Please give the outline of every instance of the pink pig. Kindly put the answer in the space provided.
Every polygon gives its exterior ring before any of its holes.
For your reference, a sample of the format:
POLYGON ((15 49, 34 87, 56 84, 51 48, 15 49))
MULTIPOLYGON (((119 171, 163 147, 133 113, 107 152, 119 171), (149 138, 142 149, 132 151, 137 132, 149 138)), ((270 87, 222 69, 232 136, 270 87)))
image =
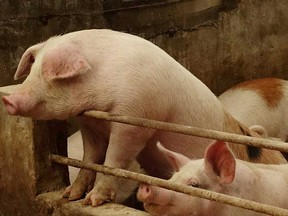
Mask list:
POLYGON ((276 137, 284 141, 288 141, 288 81, 274 78, 263 78, 261 79, 252 80, 237 84, 226 91, 218 97, 226 110, 237 120, 249 127, 256 124, 265 128, 268 136, 272 137, 276 137))
MULTIPOLYGON (((107 30, 84 30, 50 38, 44 42, 35 45, 27 49, 20 61, 14 78, 18 79, 27 75, 25 80, 12 95, 3 97, 3 101, 9 114, 14 115, 30 116, 35 119, 66 119, 72 116, 76 116, 87 110, 99 110, 124 115, 134 116, 228 132, 249 135, 256 134, 238 122, 227 113, 218 99, 202 82, 161 49, 148 41, 133 35, 107 30)), ((172 167, 157 150, 156 141, 160 140, 168 148, 191 157, 201 157, 210 140, 191 136, 187 136, 168 132, 109 122, 86 117, 78 116, 83 140, 84 152, 83 161, 103 164, 108 166, 129 169, 136 159, 141 166, 148 174, 164 178, 170 178, 172 167)), ((117 200, 117 191, 121 187, 119 179, 101 174, 97 174, 96 182, 94 172, 81 169, 74 183, 66 189, 63 195, 71 200, 79 199, 88 191, 83 203, 97 206, 104 202, 117 200)), ((235 145, 235 155, 242 159, 268 163, 282 163, 286 161, 279 152, 248 147, 240 145, 235 145)))
MULTIPOLYGON (((258 202, 284 208, 288 208, 288 203, 286 200, 288 193, 287 189, 288 185, 288 164, 276 165, 268 165, 251 163, 236 159, 224 141, 215 141, 206 149, 204 159, 192 160, 181 154, 165 149, 159 142, 158 148, 166 157, 171 163, 175 169, 175 173, 169 181, 190 186, 204 189, 258 202)), ((187 195, 162 188, 142 184, 139 188, 137 196, 140 201, 144 202, 144 206, 147 211, 153 215, 170 216, 221 216, 259 216, 264 214, 258 213, 208 200, 187 195)))

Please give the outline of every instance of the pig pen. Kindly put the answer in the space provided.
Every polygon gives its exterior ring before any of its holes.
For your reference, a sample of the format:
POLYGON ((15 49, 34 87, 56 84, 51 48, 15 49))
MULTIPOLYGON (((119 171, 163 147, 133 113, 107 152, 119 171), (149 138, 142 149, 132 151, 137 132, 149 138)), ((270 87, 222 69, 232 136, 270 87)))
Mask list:
MULTIPOLYGON (((2 125, 0 132, 1 143, 6 147, 6 151, 2 152, 1 158, 7 163, 7 166, 1 167, 1 171, 6 174, 7 180, 2 182, 3 195, 9 197, 5 192, 9 193, 14 192, 12 200, 18 208, 23 209, 20 214, 26 215, 36 212, 42 215, 150 215, 149 214, 120 204, 107 203, 98 207, 83 206, 80 201, 69 201, 61 197, 64 188, 69 182, 67 166, 62 165, 69 165, 92 170, 119 177, 129 178, 144 183, 162 187, 195 196, 208 199, 251 210, 272 215, 284 216, 288 214, 288 210, 242 199, 236 198, 213 192, 204 191, 186 186, 181 186, 169 183, 166 181, 151 177, 117 169, 112 169, 99 165, 86 164, 81 161, 67 158, 67 134, 63 133, 66 129, 65 122, 47 121, 36 121, 29 118, 6 115, 5 107, 1 106, 0 113, 2 125), (16 202, 24 197, 25 203, 18 203, 16 202), (9 177, 14 182, 7 181, 9 177), (16 131, 18 136, 13 135, 16 131), (13 184, 12 188, 8 187, 13 184)), ((263 139, 249 137, 226 133, 161 122, 126 116, 120 116, 98 111, 90 111, 83 114, 84 115, 90 117, 150 128, 166 130, 179 133, 229 141, 263 147, 288 152, 288 147, 285 143, 263 139)), ((0 95, 3 96, 11 93, 16 86, 0 87, 0 95)), ((11 212, 7 211, 3 215, 13 215, 15 210, 11 208, 11 212)), ((5 205, 11 205, 8 199, 2 207, 9 209, 5 205)))
MULTIPOLYGON (((20 4, 11 7, 7 1, 1 1, 1 37, 0 63, 2 67, 0 85, 5 86, 0 89, 0 95, 8 94, 13 90, 13 86, 7 85, 15 84, 12 80, 19 59, 25 49, 30 45, 45 39, 50 36, 62 33, 64 25, 66 32, 86 28, 111 28, 115 30, 121 30, 139 35, 150 40, 162 48, 194 74, 218 95, 230 86, 245 80, 264 77, 275 77, 288 79, 288 28, 287 15, 288 2, 284 0, 264 0, 260 2, 248 0, 218 1, 189 0, 169 1, 165 0, 159 1, 155 5, 148 1, 144 1, 125 3, 106 1, 102 4, 97 2, 80 1, 74 0, 63 9, 57 4, 52 8, 37 1, 33 3, 41 11, 29 10, 32 4, 20 4)), ((0 215, 122 215, 148 215, 144 212, 117 204, 108 204, 95 208, 84 206, 78 201, 70 202, 61 198, 61 191, 68 183, 68 173, 67 166, 59 165, 50 161, 49 154, 67 155, 67 129, 66 122, 52 121, 35 121, 29 118, 8 116, 0 103, 0 215)))

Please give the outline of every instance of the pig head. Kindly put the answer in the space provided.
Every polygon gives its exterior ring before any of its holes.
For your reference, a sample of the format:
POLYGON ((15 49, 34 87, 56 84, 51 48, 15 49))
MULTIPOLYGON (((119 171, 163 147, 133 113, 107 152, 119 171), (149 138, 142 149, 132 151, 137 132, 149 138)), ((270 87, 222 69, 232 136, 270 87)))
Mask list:
MULTIPOLYGON (((192 160, 181 154, 168 150, 158 143, 159 150, 163 153, 173 166, 175 171, 174 175, 168 181, 175 183, 208 190, 250 200, 283 208, 288 208, 285 198, 288 194, 286 189, 288 185, 287 176, 288 172, 288 168, 287 164, 273 165, 251 163, 236 159, 234 155, 224 141, 215 141, 207 147, 204 155, 204 159, 196 160, 192 160), (273 193, 270 192, 273 187, 273 193)), ((142 184, 139 188, 137 196, 139 200, 143 202, 145 209, 153 215, 178 216, 204 215, 209 216, 219 215, 224 216, 240 216, 244 215, 249 216, 262 216, 263 214, 219 203, 196 197, 191 196, 165 189, 148 185, 142 184)), ((256 128, 261 129, 258 125, 256 128)))
MULTIPOLYGON (((158 149, 163 153, 173 166, 175 170, 175 173, 169 181, 176 183, 209 190, 222 193, 226 193, 226 186, 233 182, 235 175, 236 162, 234 156, 228 148, 225 142, 219 141, 214 141, 206 150, 204 159, 196 160, 192 160, 181 154, 169 150, 165 148, 158 142, 158 149)), ((217 214, 217 208, 215 208, 215 202, 187 195, 162 188, 143 184, 141 184, 138 190, 138 194, 137 195, 138 199, 144 203, 145 210, 154 215, 173 216, 194 216, 203 215, 207 216, 220 215, 230 215, 228 214, 217 214)))
POLYGON ((91 69, 89 64, 84 57, 72 43, 62 43, 61 45, 51 44, 48 41, 46 45, 43 43, 38 44, 31 47, 23 54, 14 77, 16 80, 25 76, 28 76, 24 82, 18 88, 15 93, 9 96, 3 96, 3 101, 9 114, 14 115, 30 116, 36 119, 49 119, 53 118, 60 119, 65 119, 69 116, 78 114, 83 108, 79 109, 80 99, 76 104, 75 100, 79 95, 77 83, 74 79, 73 82, 74 88, 68 88, 71 86, 71 82, 67 81, 85 73, 91 69), (68 103, 70 107, 66 107, 68 103))

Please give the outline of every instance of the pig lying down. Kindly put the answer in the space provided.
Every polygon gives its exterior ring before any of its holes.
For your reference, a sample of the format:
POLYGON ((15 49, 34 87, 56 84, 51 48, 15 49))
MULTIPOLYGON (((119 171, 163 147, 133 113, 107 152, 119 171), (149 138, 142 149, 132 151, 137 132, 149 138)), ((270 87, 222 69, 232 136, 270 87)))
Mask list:
MULTIPOLYGON (((140 117, 228 132, 253 136, 258 135, 241 124, 225 111, 221 103, 211 91, 199 80, 165 52, 147 40, 128 34, 107 30, 84 30, 50 38, 46 41, 35 45, 27 49, 21 59, 14 77, 16 79, 27 76, 25 80, 13 94, 3 97, 3 101, 9 114, 14 115, 30 116, 35 119, 65 119, 71 116, 76 116, 87 110, 93 110, 108 111, 116 114, 140 117)), ((211 140, 167 132, 99 120, 82 116, 77 116, 80 123, 84 152, 83 161, 102 164, 116 168, 131 169, 136 160, 148 174, 166 179, 171 177, 172 167, 157 149, 156 144, 158 140, 165 144, 166 148, 184 154, 190 158, 200 158, 211 140)), ((71 200, 79 199, 88 191, 83 203, 96 206, 106 201, 122 201, 116 197, 120 187, 119 179, 101 174, 97 174, 97 179, 94 172, 81 169, 74 183, 67 187, 63 195, 71 200)), ((232 149, 237 157, 246 160, 267 163, 284 163, 285 161, 280 152, 248 147, 241 145, 229 144, 236 147, 232 149)))
MULTIPOLYGON (((205 151, 204 159, 192 160, 181 154, 169 150, 158 144, 159 150, 164 154, 174 167, 175 173, 169 181, 180 184, 183 184, 225 194, 258 202, 284 208, 288 208, 288 203, 286 199, 288 195, 288 164, 276 165, 268 165, 251 163, 236 159, 232 152, 231 152, 224 141, 215 141, 205 151)), ((227 216, 259 216, 263 214, 204 199, 199 198, 161 188, 142 184, 139 188, 137 196, 140 201, 144 202, 145 210, 154 215, 169 216, 227 216)))
POLYGON ((274 78, 264 78, 244 82, 236 85, 226 91, 218 97, 226 110, 237 120, 249 127, 256 124, 264 127, 268 136, 280 138, 283 141, 288 141, 288 81, 274 78))

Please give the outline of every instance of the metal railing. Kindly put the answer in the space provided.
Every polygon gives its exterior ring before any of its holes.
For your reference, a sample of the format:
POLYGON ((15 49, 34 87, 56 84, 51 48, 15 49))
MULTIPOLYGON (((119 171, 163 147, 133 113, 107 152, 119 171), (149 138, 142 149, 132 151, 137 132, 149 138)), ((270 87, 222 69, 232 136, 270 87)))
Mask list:
MULTIPOLYGON (((106 166, 90 163, 86 163, 82 161, 77 160, 57 155, 51 154, 50 157, 51 161, 62 164, 95 171, 122 178, 130 179, 147 184, 161 187, 201 198, 207 199, 250 210, 270 215, 279 216, 288 216, 288 210, 277 207, 235 197, 219 193, 198 188, 194 188, 184 185, 177 184, 158 178, 121 169, 108 167, 106 166)), ((100 111, 86 111, 82 115, 89 117, 131 125, 168 131, 178 133, 206 138, 224 140, 224 141, 236 143, 275 150, 284 152, 288 152, 288 144, 283 142, 261 138, 251 137, 218 131, 170 123, 129 116, 123 116, 100 111)))

